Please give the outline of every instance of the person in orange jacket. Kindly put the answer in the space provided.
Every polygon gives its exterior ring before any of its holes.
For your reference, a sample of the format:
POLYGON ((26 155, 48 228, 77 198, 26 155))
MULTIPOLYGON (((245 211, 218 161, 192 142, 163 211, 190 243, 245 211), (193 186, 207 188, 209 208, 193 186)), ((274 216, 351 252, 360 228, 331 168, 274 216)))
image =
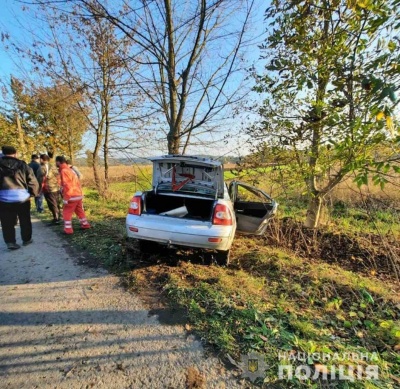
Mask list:
POLYGON ((87 220, 83 206, 83 193, 79 179, 74 171, 67 165, 65 157, 61 156, 56 156, 56 164, 60 171, 61 185, 61 193, 64 205, 63 209, 64 231, 67 234, 73 234, 72 221, 73 212, 78 216, 80 223, 82 229, 88 229, 91 227, 87 220))

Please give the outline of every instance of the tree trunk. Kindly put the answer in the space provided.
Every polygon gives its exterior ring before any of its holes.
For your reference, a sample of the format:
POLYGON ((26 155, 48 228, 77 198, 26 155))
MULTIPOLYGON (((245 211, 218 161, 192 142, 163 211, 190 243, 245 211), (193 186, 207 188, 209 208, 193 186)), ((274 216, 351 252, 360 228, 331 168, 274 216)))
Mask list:
MULTIPOLYGON (((317 185, 317 168, 320 155, 321 140, 323 132, 323 126, 322 122, 323 118, 323 112, 322 107, 324 103, 326 95, 326 90, 329 80, 329 71, 325 69, 323 56, 321 53, 317 58, 318 69, 317 78, 317 86, 315 102, 312 110, 314 115, 316 116, 317 122, 312 125, 311 151, 309 159, 309 167, 310 171, 309 176, 306 180, 309 196, 310 196, 306 219, 304 223, 305 227, 310 228, 315 228, 319 226, 321 214, 321 209, 323 205, 323 200, 325 193, 321 192, 317 185)), ((329 12, 326 10, 324 14, 324 20, 323 39, 322 47, 328 46, 329 26, 329 12)), ((322 53, 326 52, 322 49, 322 53)))
POLYGON ((104 177, 103 196, 107 198, 107 195, 109 187, 109 128, 110 124, 109 123, 108 110, 108 106, 107 105, 106 110, 105 128, 104 141, 103 149, 104 167, 104 177))
POLYGON ((176 131, 175 132, 172 128, 170 131, 170 132, 167 137, 168 143, 168 153, 171 154, 179 154, 180 152, 180 138, 175 135, 176 131))
POLYGON ((26 146, 24 138, 24 132, 22 128, 20 120, 19 115, 20 114, 16 113, 16 120, 18 135, 18 139, 20 147, 19 153, 21 154, 21 159, 25 159, 27 157, 26 152, 27 154, 26 146))
POLYGON ((175 52, 174 31, 174 27, 172 11, 171 0, 164 0, 164 2, 166 13, 166 23, 167 45, 168 49, 167 56, 167 69, 169 100, 169 120, 170 128, 167 136, 168 146, 168 154, 179 154, 180 148, 180 122, 178 116, 178 107, 177 109, 178 102, 177 85, 175 77, 176 75, 176 61, 175 52))
POLYGON ((319 192, 318 194, 314 195, 310 198, 309 204, 308 206, 306 219, 304 225, 308 228, 316 228, 319 226, 321 215, 323 204, 323 198, 319 192))
MULTIPOLYGON (((94 177, 95 184, 96 188, 100 195, 101 197, 103 193, 102 188, 99 171, 98 160, 98 154, 100 149, 101 143, 101 135, 98 133, 96 133, 96 141, 94 149, 92 155, 92 161, 93 165, 92 165, 94 177)), ((100 128, 99 131, 101 131, 100 128)))
POLYGON ((74 158, 74 149, 72 137, 73 137, 71 128, 67 127, 68 139, 68 149, 69 159, 70 159, 72 164, 73 164, 74 158))
POLYGON ((98 160, 97 156, 93 153, 93 167, 92 165, 93 171, 95 184, 96 188, 100 195, 102 194, 102 188, 100 179, 100 175, 98 167, 98 160))

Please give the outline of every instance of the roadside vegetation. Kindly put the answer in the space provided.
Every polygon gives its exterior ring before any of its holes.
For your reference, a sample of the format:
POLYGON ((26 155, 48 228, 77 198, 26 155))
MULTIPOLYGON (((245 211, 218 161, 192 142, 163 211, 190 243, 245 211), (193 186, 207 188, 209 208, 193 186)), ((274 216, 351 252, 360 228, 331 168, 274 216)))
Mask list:
MULTIPOLYGON (((110 184, 110 198, 104 201, 94 189, 90 188, 90 176, 85 176, 89 185, 86 189, 85 206, 94 229, 71 236, 72 243, 86 252, 99 263, 120 274, 124 285, 129 289, 140 293, 150 308, 161 304, 178 313, 185 312, 186 329, 198 335, 226 362, 240 360, 240 355, 253 351, 263 354, 269 367, 264 382, 265 387, 322 387, 325 381, 278 380, 278 364, 303 364, 299 361, 282 361, 282 355, 294 355, 298 353, 357 354, 376 353, 377 359, 372 363, 379 366, 379 381, 362 380, 334 382, 336 388, 397 388, 400 384, 400 339, 399 228, 400 214, 386 198, 391 198, 398 203, 396 190, 380 193, 373 188, 359 188, 349 180, 346 184, 353 195, 347 197, 345 188, 333 195, 327 225, 317 231, 304 228, 299 221, 307 204, 300 195, 276 193, 280 206, 279 214, 263 238, 236 237, 232 251, 232 264, 227 268, 214 265, 205 253, 169 250, 161 248, 148 255, 140 254, 135 243, 126 241, 125 220, 129 199, 135 191, 149 187, 150 167, 142 167, 137 179, 110 184)), ((307 360, 311 369, 328 372, 337 361, 307 360)), ((265 177, 258 175, 259 186, 266 188, 271 184, 265 177)), ((349 366, 359 363, 349 358, 339 364, 349 366)), ((254 174, 240 176, 242 180, 254 182, 254 174)), ((238 173, 226 171, 227 178, 232 179, 238 173)), ((255 384, 263 385, 261 379, 255 384)))

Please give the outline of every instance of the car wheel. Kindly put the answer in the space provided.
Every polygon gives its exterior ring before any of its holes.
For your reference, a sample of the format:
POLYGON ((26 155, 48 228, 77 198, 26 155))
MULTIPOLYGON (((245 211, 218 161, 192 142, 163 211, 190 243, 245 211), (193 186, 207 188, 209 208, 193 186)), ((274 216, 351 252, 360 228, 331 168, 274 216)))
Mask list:
POLYGON ((225 250, 227 251, 221 250, 217 250, 217 252, 214 256, 216 263, 221 266, 228 266, 230 261, 230 250, 225 250))

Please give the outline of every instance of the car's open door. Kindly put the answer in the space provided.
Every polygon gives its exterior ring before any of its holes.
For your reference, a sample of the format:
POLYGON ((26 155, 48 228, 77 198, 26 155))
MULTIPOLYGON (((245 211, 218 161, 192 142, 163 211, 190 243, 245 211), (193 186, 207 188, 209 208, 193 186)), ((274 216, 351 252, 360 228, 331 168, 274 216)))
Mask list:
POLYGON ((261 190, 244 183, 236 181, 233 181, 229 187, 230 196, 233 203, 237 221, 237 232, 248 234, 260 235, 264 233, 270 219, 276 212, 278 204, 267 194, 261 190))

